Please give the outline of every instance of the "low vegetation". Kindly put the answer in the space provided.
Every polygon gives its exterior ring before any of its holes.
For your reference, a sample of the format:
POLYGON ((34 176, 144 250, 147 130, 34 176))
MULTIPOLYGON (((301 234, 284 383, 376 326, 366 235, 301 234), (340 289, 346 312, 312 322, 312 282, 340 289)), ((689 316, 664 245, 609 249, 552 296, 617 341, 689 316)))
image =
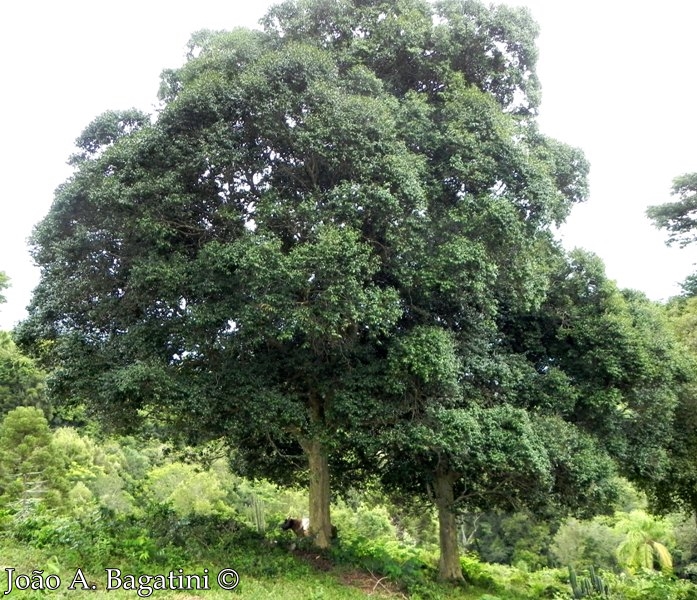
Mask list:
POLYGON ((7 569, 14 569, 12 594, 19 598, 43 597, 47 590, 19 590, 27 584, 61 586, 48 592, 54 597, 95 597, 95 591, 81 589, 83 581, 103 595, 109 581, 107 569, 119 569, 122 589, 109 590, 110 598, 131 598, 138 595, 138 576, 174 574, 174 587, 180 586, 178 576, 208 573, 210 590, 151 589, 154 581, 141 580, 140 595, 161 598, 229 598, 214 580, 220 571, 234 568, 240 579, 234 593, 239 598, 340 599, 375 597, 426 599, 462 598, 475 600, 592 597, 592 581, 601 582, 606 594, 594 597, 697 599, 697 588, 688 579, 697 572, 693 561, 697 531, 693 522, 676 515, 666 519, 652 517, 641 508, 643 498, 627 485, 622 501, 629 510, 590 520, 540 521, 526 513, 469 515, 460 521, 460 537, 470 548, 460 559, 465 581, 458 585, 437 583, 437 519, 433 511, 409 512, 389 501, 377 488, 349 492, 332 505, 332 516, 340 534, 329 551, 318 552, 309 541, 279 529, 287 515, 302 515, 308 502, 304 490, 283 488, 264 481, 250 481, 234 474, 221 458, 194 463, 160 443, 138 444, 130 438, 102 439, 66 427, 50 429, 42 410, 21 406, 7 414, 0 426, 0 471, 3 475, 0 517, 2 583, 8 589, 7 569), (128 575, 136 577, 129 590, 128 575), (67 590, 74 579, 76 590, 67 590), (487 564, 482 557, 498 560, 487 564))

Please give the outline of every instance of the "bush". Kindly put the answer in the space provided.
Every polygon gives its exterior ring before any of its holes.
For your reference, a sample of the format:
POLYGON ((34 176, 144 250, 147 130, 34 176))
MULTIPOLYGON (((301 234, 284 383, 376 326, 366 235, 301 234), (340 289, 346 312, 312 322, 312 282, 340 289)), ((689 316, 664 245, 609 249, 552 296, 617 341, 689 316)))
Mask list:
POLYGON ((171 506, 174 511, 181 516, 196 515, 217 515, 230 514, 230 508, 223 502, 226 492, 215 474, 208 471, 197 471, 193 466, 182 463, 171 463, 152 469, 148 474, 145 484, 146 493, 155 502, 171 506))
POLYGON ((215 514, 204 515, 198 514, 181 515, 170 506, 153 503, 146 506, 143 517, 135 522, 140 523, 160 547, 172 547, 185 548, 190 556, 197 557, 202 555, 212 548, 218 548, 227 542, 233 534, 240 529, 238 522, 226 516, 215 514))
POLYGON ((587 569, 591 566, 596 566, 606 570, 618 570, 618 564, 616 550, 623 538, 622 534, 615 531, 604 522, 605 518, 601 517, 588 521, 582 521, 572 518, 565 521, 560 527, 554 537, 550 549, 557 566, 573 565, 577 570, 587 569))
POLYGON ((83 568, 96 570, 106 567, 113 554, 115 543, 114 529, 106 516, 95 507, 83 513, 80 517, 60 515, 40 504, 34 510, 16 514, 11 534, 16 540, 40 548, 47 548, 63 554, 67 561, 83 568))
POLYGON ((226 465, 215 463, 212 468, 224 482, 227 493, 226 502, 235 510, 236 518, 260 533, 269 532, 278 535, 280 531, 280 524, 288 517, 300 517, 306 514, 308 501, 306 492, 293 488, 283 488, 264 480, 250 481, 230 473, 226 465))
POLYGON ((40 500, 54 506, 61 505, 62 493, 66 491, 67 481, 52 443, 52 438, 46 418, 41 410, 31 407, 18 407, 8 413, 0 424, 0 487, 3 492, 2 498, 6 504, 18 501, 23 503, 40 500))
POLYGON ((478 558, 470 553, 460 557, 460 563, 462 568, 465 581, 475 586, 483 589, 496 590, 497 586, 496 581, 489 571, 486 564, 480 562, 478 558))
POLYGON ((365 538, 374 540, 397 541, 397 531, 391 520, 388 510, 382 505, 371 506, 361 503, 349 508, 344 502, 338 502, 332 509, 332 521, 342 533, 342 536, 350 536, 354 538, 365 538))
POLYGON ((690 582, 679 580, 672 576, 653 570, 642 570, 636 576, 604 574, 605 578, 610 586, 614 597, 630 600, 697 600, 697 588, 690 582))

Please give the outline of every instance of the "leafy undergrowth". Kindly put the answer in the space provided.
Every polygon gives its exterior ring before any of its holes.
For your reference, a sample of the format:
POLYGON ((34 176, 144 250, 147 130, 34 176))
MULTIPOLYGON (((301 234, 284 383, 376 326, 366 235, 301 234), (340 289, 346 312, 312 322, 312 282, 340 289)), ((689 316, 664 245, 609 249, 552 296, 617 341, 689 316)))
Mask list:
POLYGON ((214 548, 208 558, 186 563, 170 563, 165 560, 135 564, 131 561, 114 559, 102 569, 93 568, 87 569, 73 558, 54 554, 56 549, 39 549, 23 545, 11 540, 4 540, 0 549, 0 591, 7 591, 7 568, 13 568, 15 576, 40 571, 45 583, 48 575, 58 575, 62 583, 57 590, 34 591, 13 589, 8 598, 89 598, 134 599, 139 597, 137 590, 116 589, 107 591, 107 568, 121 569, 121 580, 126 581, 126 573, 137 576, 164 574, 182 569, 184 574, 202 574, 208 569, 210 589, 178 591, 164 590, 149 590, 145 584, 141 590, 140 597, 183 600, 233 598, 247 599, 330 600, 355 600, 368 598, 421 599, 444 599, 478 600, 486 591, 475 587, 445 586, 424 580, 421 590, 407 590, 402 583, 379 573, 335 561, 328 556, 305 549, 289 549, 286 544, 274 545, 263 539, 246 539, 224 548, 214 548), (239 584, 234 591, 223 590, 214 582, 219 571, 232 567, 239 575, 239 584), (97 585, 97 590, 82 590, 79 581, 74 591, 68 589, 79 567, 88 585, 97 585))
MULTIPOLYGON (((118 520, 73 521, 38 513, 23 521, 14 515, 12 528, 0 540, 0 591, 7 590, 8 568, 33 578, 28 581, 56 584, 60 577, 60 586, 53 590, 13 590, 9 598, 99 598, 107 596, 115 600, 151 597, 163 600, 227 599, 349 600, 370 598, 422 600, 568 600, 572 598, 567 569, 546 569, 530 572, 512 567, 482 563, 474 556, 463 556, 461 562, 466 582, 459 586, 436 582, 436 557, 434 552, 398 543, 347 535, 329 552, 321 553, 289 536, 266 537, 218 518, 192 518, 185 521, 166 511, 149 511, 147 519, 137 522, 118 520), (178 575, 208 575, 209 589, 172 590, 156 588, 154 580, 137 580, 141 576, 167 575, 172 571, 176 588, 184 587, 177 580, 178 575), (233 568, 240 578, 234 591, 223 589, 216 582, 218 572, 233 568), (122 588, 107 591, 107 569, 120 569, 122 588), (97 590, 81 590, 80 580, 75 590, 67 589, 80 568, 85 581, 97 590), (128 574, 135 580, 126 584, 128 574)), ((609 600, 697 600, 697 588, 692 584, 653 572, 631 577, 602 573, 612 591, 609 600)))
MULTIPOLYGON (((186 600, 201 598, 214 600, 219 598, 312 600, 327 599, 350 600, 379 597, 380 590, 365 592, 368 582, 352 575, 349 571, 334 572, 318 569, 293 553, 260 545, 256 550, 247 545, 236 550, 231 549, 225 561, 213 560, 204 563, 174 564, 144 564, 136 568, 115 561, 109 568, 121 569, 121 580, 126 588, 127 574, 133 574, 137 578, 141 575, 167 574, 171 571, 175 573, 174 584, 178 585, 176 577, 181 567, 184 574, 203 574, 208 569, 210 589, 198 589, 179 591, 148 589, 147 583, 141 586, 140 597, 186 600), (232 591, 221 589, 215 581, 219 572, 231 568, 239 574, 239 585, 232 591)), ((79 581, 75 590, 67 589, 80 566, 43 550, 23 547, 15 543, 4 543, 0 553, 0 591, 8 590, 6 568, 13 567, 16 574, 30 574, 34 571, 43 571, 42 576, 59 575, 61 583, 57 590, 36 591, 15 589, 8 597, 25 598, 43 598, 49 595, 53 598, 93 598, 108 597, 114 599, 139 597, 138 590, 114 589, 107 591, 108 576, 105 570, 83 570, 84 578, 89 585, 97 585, 97 590, 82 590, 79 581)))

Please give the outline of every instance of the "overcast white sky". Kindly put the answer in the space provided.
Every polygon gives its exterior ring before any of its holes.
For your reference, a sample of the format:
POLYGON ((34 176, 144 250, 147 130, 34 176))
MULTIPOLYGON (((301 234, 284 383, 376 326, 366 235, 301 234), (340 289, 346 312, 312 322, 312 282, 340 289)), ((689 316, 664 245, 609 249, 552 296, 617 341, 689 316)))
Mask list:
MULTIPOLYGON (((695 112, 697 49, 694 40, 697 2, 672 0, 645 4, 619 0, 509 0, 511 4, 528 5, 541 28, 538 70, 544 89, 540 120, 544 132, 583 149, 591 163, 591 199, 576 209, 561 233, 566 247, 581 246, 602 256, 609 275, 623 287, 638 288, 659 301, 679 292, 677 284, 693 271, 697 249, 665 248, 665 234, 654 229, 644 215, 646 205, 669 201, 672 177, 697 170, 697 117, 695 112)), ((34 225, 49 211, 54 189, 71 173, 64 162, 73 151, 73 141, 87 124, 104 110, 137 107, 148 110, 155 104, 160 70, 181 64, 189 34, 201 28, 218 29, 255 25, 271 1, 201 0, 187 4, 160 0, 123 0, 109 4, 92 0, 32 1, 4 2, 0 8, 0 37, 6 46, 0 57, 0 112, 3 121, 0 139, 0 269, 12 277, 6 305, 0 305, 0 329, 9 329, 21 318, 39 277, 28 254, 26 241, 34 225)))

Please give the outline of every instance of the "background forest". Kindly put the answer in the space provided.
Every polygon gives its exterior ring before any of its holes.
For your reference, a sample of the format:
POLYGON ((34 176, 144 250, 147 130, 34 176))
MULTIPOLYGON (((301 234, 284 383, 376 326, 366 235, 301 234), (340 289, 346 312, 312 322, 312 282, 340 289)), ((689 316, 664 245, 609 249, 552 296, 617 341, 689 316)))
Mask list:
MULTIPOLYGON (((133 110, 107 112, 88 125, 76 143, 72 175, 56 192, 55 203, 32 237, 33 255, 43 274, 25 321, 0 339, 0 493, 2 529, 10 554, 26 544, 29 560, 45 560, 46 572, 82 567, 94 575, 115 562, 140 572, 234 562, 243 580, 239 592, 253 597, 281 572, 299 588, 269 597, 346 597, 368 591, 419 598, 695 597, 697 480, 695 412, 695 282, 685 281, 685 294, 662 306, 607 279, 601 259, 583 250, 563 252, 553 234, 575 204, 586 200, 589 165, 581 151, 539 132, 539 83, 535 72, 537 27, 527 10, 458 0, 389 2, 302 0, 276 5, 263 20, 264 31, 195 32, 183 67, 162 72, 159 110, 155 117, 133 110), (309 535, 297 541, 278 528, 286 516, 309 516, 309 535)), ((676 203, 652 208, 649 216, 683 243, 692 242, 695 178, 688 174, 675 180, 676 203)))

